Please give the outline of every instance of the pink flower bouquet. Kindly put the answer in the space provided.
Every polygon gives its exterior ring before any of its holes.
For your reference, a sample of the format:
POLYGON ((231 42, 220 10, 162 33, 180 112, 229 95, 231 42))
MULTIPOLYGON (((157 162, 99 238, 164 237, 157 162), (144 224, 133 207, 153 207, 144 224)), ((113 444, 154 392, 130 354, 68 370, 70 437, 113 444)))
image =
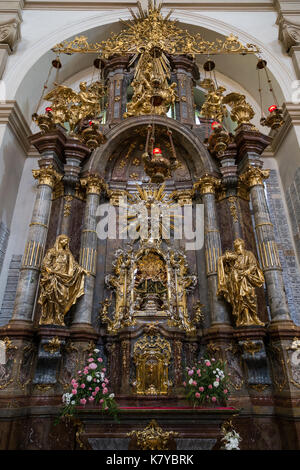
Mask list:
POLYGON ((118 407, 114 398, 114 393, 111 393, 109 389, 109 380, 106 376, 106 370, 102 358, 98 356, 99 351, 98 349, 94 349, 93 353, 90 353, 86 366, 81 370, 77 372, 77 376, 71 380, 70 389, 69 391, 63 394, 62 399, 64 406, 62 411, 60 417, 74 415, 77 407, 81 407, 91 403, 99 405, 100 409, 116 417, 118 412, 118 407))
POLYGON ((215 360, 215 358, 204 358, 195 365, 186 368, 186 377, 183 383, 186 393, 187 398, 195 407, 203 404, 226 404, 229 393, 228 386, 228 377, 225 371, 225 362, 219 360, 215 360))

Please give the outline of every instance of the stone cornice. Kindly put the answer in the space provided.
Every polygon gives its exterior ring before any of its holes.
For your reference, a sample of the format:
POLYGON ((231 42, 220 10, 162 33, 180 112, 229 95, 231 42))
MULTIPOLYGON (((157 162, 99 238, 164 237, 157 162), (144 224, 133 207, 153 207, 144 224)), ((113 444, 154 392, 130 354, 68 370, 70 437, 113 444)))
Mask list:
MULTIPOLYGON (((292 125, 296 125, 296 126, 300 125, 300 104, 284 103, 282 109, 283 107, 283 113, 284 123, 278 132, 274 137, 271 146, 272 152, 276 153, 287 135, 292 125)), ((272 133, 269 135, 272 136, 272 133)))
POLYGON ((274 6, 277 11, 280 12, 285 15, 295 15, 300 14, 300 4, 298 0, 274 0, 274 6))
POLYGON ((0 15, 1 21, 5 23, 5 22, 8 17, 12 17, 17 18, 21 21, 22 21, 22 15, 21 13, 24 6, 24 0, 18 0, 16 1, 12 0, 6 1, 2 1, 0 0, 0 15))
POLYGON ((136 1, 127 1, 123 2, 117 1, 110 2, 106 1, 102 2, 97 0, 93 1, 79 1, 57 0, 59 1, 47 0, 43 1, 39 0, 25 0, 24 9, 27 10, 71 10, 76 11, 80 10, 91 11, 104 10, 123 9, 132 8, 136 7, 136 1))
MULTIPOLYGON (((226 2, 218 0, 211 0, 209 1, 187 2, 182 1, 176 2, 177 1, 164 2, 163 7, 168 8, 182 9, 186 10, 191 9, 195 11, 274 11, 273 0, 233 0, 229 2, 226 2)), ((47 0, 24 0, 24 9, 33 10, 107 10, 125 8, 131 7, 132 8, 136 7, 136 1, 128 1, 102 2, 97 0, 79 1, 63 0, 59 1, 47 0)))
POLYGON ((30 144, 28 138, 31 134, 30 128, 25 118, 16 101, 10 100, 0 104, 0 124, 4 124, 8 125, 16 137, 19 143, 26 154, 28 154, 30 148, 30 144))

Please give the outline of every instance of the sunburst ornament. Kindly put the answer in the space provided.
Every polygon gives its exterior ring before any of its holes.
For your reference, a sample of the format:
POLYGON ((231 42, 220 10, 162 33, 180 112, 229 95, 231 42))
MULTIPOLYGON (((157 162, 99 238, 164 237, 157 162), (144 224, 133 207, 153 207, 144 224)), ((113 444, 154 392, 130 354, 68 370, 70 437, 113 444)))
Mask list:
POLYGON ((126 209, 123 219, 125 226, 123 230, 126 230, 131 239, 153 240, 170 239, 171 234, 171 230, 176 230, 175 219, 180 219, 182 218, 180 205, 175 202, 172 198, 172 194, 168 195, 165 191, 165 184, 158 186, 149 184, 145 187, 136 185, 137 192, 134 194, 127 193, 127 204, 119 206, 126 209))

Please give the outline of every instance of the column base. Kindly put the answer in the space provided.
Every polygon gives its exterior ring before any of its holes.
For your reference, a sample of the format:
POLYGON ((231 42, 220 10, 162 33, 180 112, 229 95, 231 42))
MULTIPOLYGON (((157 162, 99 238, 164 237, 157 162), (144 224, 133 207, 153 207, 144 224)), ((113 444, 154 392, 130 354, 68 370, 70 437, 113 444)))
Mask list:
POLYGON ((97 333, 92 325, 88 323, 73 323, 70 328, 70 331, 72 338, 78 341, 84 341, 97 340, 98 336, 98 333, 97 333))
POLYGON ((0 337, 10 336, 15 337, 30 337, 34 334, 34 329, 33 322, 28 320, 23 320, 15 319, 17 320, 12 319, 9 323, 1 328, 0 329, 0 337))
POLYGON ((234 332, 234 328, 230 325, 227 323, 214 323, 206 330, 204 330, 204 336, 211 340, 211 339, 226 340, 231 340, 234 332))
POLYGON ((268 328, 268 332, 272 338, 285 339, 292 339, 295 337, 299 337, 300 335, 300 327, 296 325, 290 320, 288 321, 275 321, 271 322, 268 328))
POLYGON ((234 337, 239 340, 250 340, 261 339, 266 336, 266 328, 263 326, 258 326, 255 325, 251 326, 245 326, 237 327, 234 331, 234 337))

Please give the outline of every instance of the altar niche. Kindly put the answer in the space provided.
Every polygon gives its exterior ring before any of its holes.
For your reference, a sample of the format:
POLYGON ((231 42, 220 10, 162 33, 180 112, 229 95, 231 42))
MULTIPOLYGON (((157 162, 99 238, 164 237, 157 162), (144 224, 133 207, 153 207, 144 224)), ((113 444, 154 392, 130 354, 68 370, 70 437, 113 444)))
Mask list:
POLYGON ((184 252, 180 250, 174 250, 169 247, 163 250, 161 248, 161 240, 141 240, 137 249, 130 248, 116 250, 115 259, 113 265, 114 273, 106 276, 106 283, 115 298, 112 314, 109 314, 109 309, 113 302, 107 298, 103 303, 101 314, 102 321, 107 324, 107 329, 110 334, 116 334, 126 327, 132 327, 138 323, 142 324, 146 321, 160 320, 165 322, 167 327, 175 327, 192 336, 196 333, 196 318, 190 318, 187 305, 187 294, 195 289, 197 282, 197 275, 189 273, 188 264, 184 252))
POLYGON ((135 343, 133 350, 133 358, 136 369, 136 379, 133 383, 134 391, 137 395, 167 395, 169 386, 173 384, 168 378, 168 370, 170 362, 171 352, 171 343, 161 336, 153 323, 146 329, 146 334, 135 343))
POLYGON ((162 246, 162 240, 147 239, 139 241, 127 248, 117 250, 113 264, 113 273, 106 276, 106 283, 111 292, 111 298, 107 297, 102 304, 101 319, 107 326, 106 338, 110 370, 118 372, 112 377, 116 387, 123 394, 142 397, 167 396, 177 396, 175 390, 182 386, 182 369, 186 354, 186 349, 197 344, 197 325, 199 318, 193 309, 188 310, 188 293, 193 291, 197 284, 197 276, 190 273, 187 260, 184 251, 162 246))

